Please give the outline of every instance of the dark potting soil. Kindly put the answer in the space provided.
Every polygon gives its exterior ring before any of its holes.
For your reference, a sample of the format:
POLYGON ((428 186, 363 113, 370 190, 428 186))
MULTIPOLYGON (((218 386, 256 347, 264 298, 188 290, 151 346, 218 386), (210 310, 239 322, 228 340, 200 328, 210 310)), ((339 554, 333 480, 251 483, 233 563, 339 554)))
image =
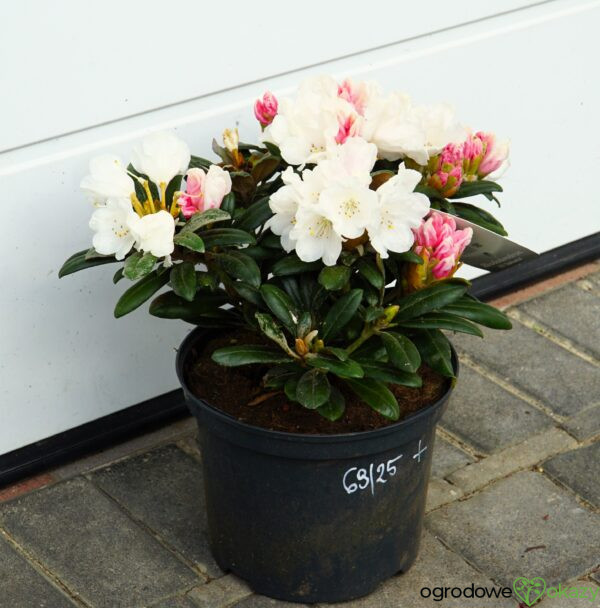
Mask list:
MULTIPOLYGON (((224 367, 212 361, 211 354, 215 349, 234 344, 265 344, 261 337, 251 333, 238 332, 234 337, 230 334, 215 338, 192 349, 185 374, 191 391, 198 397, 245 423, 277 431, 306 434, 337 434, 372 430, 387 426, 395 422, 384 417, 358 398, 354 393, 341 382, 337 385, 346 398, 346 409, 342 418, 334 422, 327 420, 316 411, 307 409, 294 402, 290 402, 283 391, 264 388, 261 383, 262 377, 270 366, 252 365, 237 367, 224 367)), ((423 364, 419 371, 423 381, 422 388, 411 388, 399 385, 387 385, 399 401, 401 419, 437 401, 447 390, 449 380, 423 364)))

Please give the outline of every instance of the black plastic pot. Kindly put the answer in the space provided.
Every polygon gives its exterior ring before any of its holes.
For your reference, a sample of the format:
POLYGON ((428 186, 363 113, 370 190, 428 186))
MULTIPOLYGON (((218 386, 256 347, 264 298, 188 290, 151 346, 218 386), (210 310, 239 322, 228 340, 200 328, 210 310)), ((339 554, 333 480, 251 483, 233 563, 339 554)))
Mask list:
MULTIPOLYGON (((199 425, 210 542, 215 560, 224 571, 230 571, 246 581, 255 592, 283 600, 309 603, 345 601, 369 594, 384 580, 410 568, 418 554, 436 425, 446 407, 451 388, 440 400, 399 423, 369 432, 334 435, 305 435, 272 431, 243 423, 196 397, 190 391, 185 378, 186 360, 192 347, 206 340, 206 331, 196 329, 186 338, 177 354, 177 371, 190 409, 199 425)), ((459 366, 453 352, 456 371, 459 366)))

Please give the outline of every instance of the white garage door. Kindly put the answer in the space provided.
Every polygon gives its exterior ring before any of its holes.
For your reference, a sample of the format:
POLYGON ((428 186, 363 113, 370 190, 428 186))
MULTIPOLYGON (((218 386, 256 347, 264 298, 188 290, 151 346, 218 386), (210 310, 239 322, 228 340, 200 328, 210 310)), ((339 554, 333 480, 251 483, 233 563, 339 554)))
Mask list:
POLYGON ((386 88, 405 89, 419 102, 443 100, 454 104, 464 122, 512 139, 512 168, 504 180, 503 206, 497 214, 516 240, 540 252, 598 231, 600 217, 596 175, 600 154, 596 141, 600 95, 597 67, 599 52, 600 2, 505 0, 371 4, 368 12, 363 2, 309 0, 260 5, 244 2, 215 3, 186 1, 155 2, 22 0, 0 7, 0 118, 1 233, 0 242, 0 455, 176 388, 173 351, 188 329, 181 323, 155 320, 141 310, 120 321, 113 318, 112 308, 124 286, 112 286, 112 270, 105 266, 58 281, 56 272, 67 255, 88 246, 89 207, 77 189, 91 155, 110 150, 126 156, 133 140, 155 128, 175 128, 199 155, 209 155, 210 138, 238 122, 245 141, 258 134, 251 110, 253 99, 266 88, 282 94, 309 72, 379 79, 386 88))

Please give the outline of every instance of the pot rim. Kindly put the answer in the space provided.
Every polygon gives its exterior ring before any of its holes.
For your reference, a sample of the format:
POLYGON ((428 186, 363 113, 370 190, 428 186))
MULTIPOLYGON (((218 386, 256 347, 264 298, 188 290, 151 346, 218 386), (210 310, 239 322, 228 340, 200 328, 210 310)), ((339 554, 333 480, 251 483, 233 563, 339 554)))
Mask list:
POLYGON ((373 440, 401 430, 430 417, 436 411, 446 403, 455 386, 459 371, 459 360, 455 349, 451 342, 452 361, 455 372, 455 379, 450 381, 447 389, 439 399, 405 418, 389 425, 373 430, 334 434, 314 434, 296 433, 273 430, 245 423, 198 397, 191 391, 185 379, 184 370, 185 360, 190 350, 201 336, 215 332, 214 330, 196 326, 185 338, 177 351, 176 360, 176 372, 187 399, 197 406, 206 409, 222 422, 246 432, 267 438, 290 442, 316 444, 324 444, 352 442, 373 440))

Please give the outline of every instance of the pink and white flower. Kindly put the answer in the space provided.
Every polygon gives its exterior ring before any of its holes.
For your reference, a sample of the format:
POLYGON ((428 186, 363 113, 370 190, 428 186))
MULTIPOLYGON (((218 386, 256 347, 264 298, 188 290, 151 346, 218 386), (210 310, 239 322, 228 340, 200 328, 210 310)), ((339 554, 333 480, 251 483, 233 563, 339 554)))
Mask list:
POLYGON ((482 142, 484 148, 483 157, 479 165, 477 172, 480 178, 486 177, 488 179, 496 179, 502 175, 509 165, 508 157, 509 153, 509 146, 508 142, 498 143, 494 134, 481 132, 477 132, 475 136, 482 142))
POLYGON ((216 165, 211 165, 207 172, 200 168, 191 168, 186 174, 186 192, 181 195, 177 201, 185 218, 190 218, 194 213, 214 208, 219 208, 224 197, 231 191, 232 185, 231 178, 229 172, 216 165))
POLYGON ((449 197, 455 194, 458 190, 463 180, 463 146, 449 143, 443 149, 440 155, 431 159, 429 166, 430 174, 427 181, 428 185, 436 189, 445 197, 449 197))

